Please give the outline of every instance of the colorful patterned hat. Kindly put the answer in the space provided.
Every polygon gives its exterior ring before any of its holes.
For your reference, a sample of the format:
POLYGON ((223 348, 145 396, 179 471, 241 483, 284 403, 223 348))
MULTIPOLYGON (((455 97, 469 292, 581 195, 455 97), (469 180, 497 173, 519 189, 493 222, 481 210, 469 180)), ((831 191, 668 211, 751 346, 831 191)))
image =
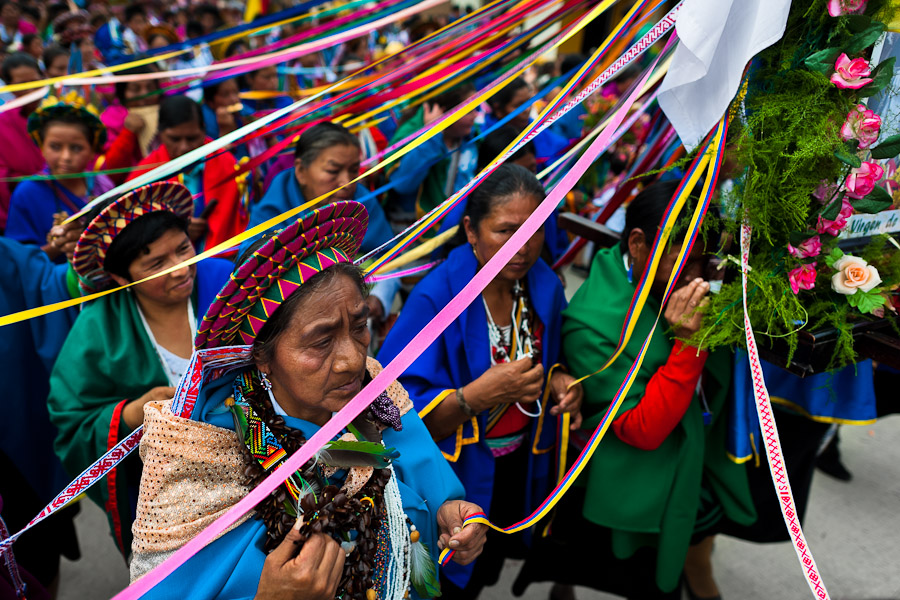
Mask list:
POLYGON ((176 182, 157 182, 136 189, 122 196, 107 206, 86 228, 80 237, 75 247, 73 259, 73 268, 80 278, 96 288, 103 288, 111 279, 103 267, 109 246, 119 233, 140 216, 156 211, 169 211, 185 219, 189 218, 193 213, 193 201, 192 196, 186 187, 176 182))
POLYGON ((197 349, 252 344, 267 320, 284 301, 306 281, 317 273, 338 263, 351 261, 360 248, 368 223, 368 213, 363 205, 353 200, 330 204, 308 213, 270 239, 250 256, 238 267, 210 307, 199 328, 195 343, 197 349))
POLYGON ((74 115, 81 120, 88 129, 92 149, 96 152, 101 151, 107 140, 107 131, 96 110, 92 105, 87 103, 80 95, 73 91, 60 98, 48 96, 30 116, 27 121, 27 130, 38 146, 42 146, 41 132, 46 124, 65 115, 74 115))

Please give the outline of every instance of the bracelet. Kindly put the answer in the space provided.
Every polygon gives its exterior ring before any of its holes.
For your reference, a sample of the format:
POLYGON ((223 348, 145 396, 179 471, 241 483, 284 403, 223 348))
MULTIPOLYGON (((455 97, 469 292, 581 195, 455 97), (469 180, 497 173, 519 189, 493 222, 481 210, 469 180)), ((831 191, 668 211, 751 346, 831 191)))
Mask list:
POLYGON ((456 397, 458 405, 461 411, 469 417, 473 418, 476 417, 476 414, 471 407, 464 398, 463 392, 463 388, 461 387, 456 390, 456 397))

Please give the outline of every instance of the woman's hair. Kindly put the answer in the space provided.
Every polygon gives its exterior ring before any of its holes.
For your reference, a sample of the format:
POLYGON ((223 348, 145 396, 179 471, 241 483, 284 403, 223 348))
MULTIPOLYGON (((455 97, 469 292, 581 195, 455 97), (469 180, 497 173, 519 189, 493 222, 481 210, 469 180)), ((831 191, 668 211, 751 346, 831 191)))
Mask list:
POLYGON ((211 84, 203 87, 203 102, 209 104, 213 102, 221 86, 229 80, 227 79, 222 79, 211 84))
POLYGON ((299 159, 304 165, 309 165, 317 159, 321 152, 331 147, 345 145, 360 148, 359 139, 343 126, 329 122, 322 122, 311 127, 302 133, 297 142, 295 150, 295 159, 299 159))
POLYGON ((94 127, 99 127, 95 118, 90 117, 77 110, 72 110, 66 112, 60 113, 47 120, 40 126, 39 133, 39 139, 43 141, 50 126, 56 124, 75 126, 81 130, 90 145, 95 152, 100 152, 101 148, 95 147, 94 127))
POLYGON ((623 251, 628 250, 628 239, 632 231, 636 229, 641 230, 644 234, 647 245, 652 245, 656 238, 661 220, 672 197, 680 184, 679 180, 653 183, 645 188, 631 201, 626 210, 625 217, 625 226, 620 239, 623 251))
POLYGON ((123 229, 110 244, 103 265, 104 269, 109 273, 117 275, 131 281, 129 270, 130 265, 140 256, 149 252, 149 246, 171 230, 177 230, 187 234, 188 221, 169 211, 155 211, 138 217, 123 229))
POLYGON ((162 131, 185 123, 196 122, 202 130, 204 127, 204 123, 202 111, 200 105, 187 96, 179 95, 164 97, 160 104, 159 111, 158 130, 162 131))
POLYGON ((29 54, 22 52, 17 52, 12 54, 4 60, 0 69, 0 76, 8 85, 11 81, 12 74, 12 70, 22 67, 30 67, 40 74, 41 70, 39 65, 35 58, 29 54))
POLYGON ((468 81, 464 81, 434 97, 434 103, 438 105, 445 112, 457 106, 476 91, 475 85, 468 81))
MULTIPOLYGON (((126 107, 126 93, 129 82, 127 81, 117 81, 115 84, 115 95, 122 107, 126 107)), ((124 70, 119 72, 120 75, 130 75, 154 73, 156 70, 152 65, 145 65, 124 70)), ((157 90, 159 89, 159 79, 151 79, 157 90)))
POLYGON ((488 101, 491 108, 495 112, 507 106, 512 100, 518 90, 528 87, 528 83, 521 77, 517 77, 498 92, 488 101))
MULTIPOLYGON (((282 336, 287 329, 297 309, 304 301, 327 285, 340 275, 348 277, 355 285, 364 299, 368 297, 369 289, 362 268, 352 263, 338 263, 317 273, 305 282, 280 305, 266 322, 255 339, 253 346, 253 358, 258 363, 271 362, 274 358, 275 347, 278 339, 282 336)), ((243 256, 250 256, 246 252, 243 256)))
MULTIPOLYGON (((515 140, 518 136, 518 133, 511 125, 507 124, 486 136, 478 150, 478 160, 477 171, 481 171, 515 140)), ((517 160, 528 154, 532 154, 536 155, 536 150, 533 142, 529 141, 507 159, 510 163, 517 160)))
POLYGON ((31 33, 23 36, 22 39, 22 48, 26 48, 36 39, 40 39, 39 35, 35 33, 31 33))
POLYGON ((52 44, 45 49, 43 53, 43 60, 45 67, 49 67, 60 56, 70 56, 70 52, 68 48, 58 44, 52 44))

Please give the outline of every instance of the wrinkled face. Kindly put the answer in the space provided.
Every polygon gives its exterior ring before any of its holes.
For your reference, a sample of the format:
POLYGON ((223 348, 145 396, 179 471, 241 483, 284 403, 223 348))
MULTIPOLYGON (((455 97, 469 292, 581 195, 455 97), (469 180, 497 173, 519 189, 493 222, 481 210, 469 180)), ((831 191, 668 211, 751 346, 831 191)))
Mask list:
MULTIPOLYGON (((514 111, 531 98, 531 93, 528 87, 523 87, 516 91, 509 103, 499 109, 496 115, 499 120, 514 111)), ((519 131, 524 130, 530 122, 529 110, 524 110, 511 120, 509 124, 519 131)))
POLYGON ((277 91, 278 87, 278 76, 276 67, 272 66, 258 70, 250 76, 250 85, 253 90, 258 91, 277 91))
MULTIPOLYGON (((466 232, 468 243, 474 246, 479 267, 483 266, 509 239, 521 226, 537 207, 542 198, 518 193, 508 197, 494 199, 490 213, 484 217, 478 225, 477 230, 473 228, 469 216, 464 217, 463 222, 466 232)), ((498 273, 498 278, 513 282, 524 277, 540 256, 544 240, 543 225, 518 251, 504 268, 498 273)))
POLYGON ((148 95, 158 90, 157 80, 144 80, 138 81, 127 82, 124 95, 126 107, 154 106, 158 104, 160 97, 157 95, 148 95))
POLYGON ((273 359, 269 362, 258 364, 260 371, 267 374, 272 384, 272 391, 277 401, 289 415, 321 425, 342 408, 361 390, 365 374, 366 358, 370 335, 367 324, 368 306, 356 285, 349 277, 339 274, 296 306, 284 333, 275 339, 273 359))
POLYGON ((232 79, 222 82, 218 87, 216 93, 213 97, 211 105, 213 109, 228 107, 240 102, 239 89, 236 80, 232 79))
POLYGON ((64 76, 68 73, 69 55, 59 55, 54 58, 50 64, 46 65, 47 74, 48 78, 64 76))
POLYGON ((205 133, 198 122, 192 121, 172 127, 166 129, 159 132, 160 140, 164 145, 171 159, 179 157, 199 147, 204 143, 205 137, 205 133))
MULTIPOLYGON (((131 281, 138 281, 192 258, 195 254, 194 248, 186 234, 179 229, 170 229, 148 246, 148 251, 138 256, 129 266, 128 270, 131 281)), ((132 288, 137 295, 156 304, 167 305, 178 305, 188 300, 192 294, 197 265, 192 265, 152 280, 137 285, 132 288)), ((111 275, 118 285, 130 283, 117 275, 111 275)))
POLYGON ((85 172, 94 154, 84 127, 67 123, 51 122, 45 129, 41 151, 52 175, 73 174, 85 172))
MULTIPOLYGON (((301 160, 295 161, 295 176, 299 184, 303 195, 306 201, 310 201, 336 189, 358 177, 360 170, 360 153, 357 147, 350 145, 338 145, 327 148, 319 153, 318 157, 307 166, 301 160)), ((354 183, 342 189, 322 202, 323 204, 343 200, 352 200, 355 194, 356 184, 354 183)))

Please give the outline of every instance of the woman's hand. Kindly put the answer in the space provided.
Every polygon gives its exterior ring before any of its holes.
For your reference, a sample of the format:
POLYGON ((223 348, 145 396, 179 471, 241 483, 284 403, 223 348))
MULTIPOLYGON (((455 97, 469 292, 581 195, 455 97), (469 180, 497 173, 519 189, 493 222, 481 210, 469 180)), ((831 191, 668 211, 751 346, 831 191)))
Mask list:
POLYGON ((146 123, 143 117, 136 113, 129 111, 124 120, 124 127, 135 134, 139 134, 145 127, 146 123))
POLYGON ((539 363, 534 365, 532 358, 526 357, 516 361, 496 365, 492 367, 474 381, 464 387, 464 398, 476 413, 504 403, 531 403, 540 400, 544 375, 543 366, 539 363))
POLYGON ((570 388, 568 387, 576 380, 573 376, 562 371, 555 371, 551 376, 549 384, 552 397, 557 404, 549 410, 551 414, 557 416, 563 413, 568 413, 572 415, 570 429, 575 430, 579 428, 582 422, 582 417, 580 410, 584 395, 583 388, 579 382, 570 388))
POLYGON ((136 400, 126 403, 122 411, 121 418, 130 429, 134 430, 143 423, 144 415, 144 405, 151 401, 164 400, 168 400, 174 397, 176 390, 174 387, 168 387, 163 386, 153 388, 142 396, 136 400))
POLYGON ((433 103, 424 103, 423 108, 424 125, 429 125, 437 121, 443 116, 444 112, 438 104, 431 102, 433 103))
POLYGON ((467 565, 474 561, 482 552, 486 540, 487 526, 480 524, 471 524, 463 528, 464 520, 474 514, 483 512, 482 508, 472 503, 460 500, 452 500, 444 503, 438 511, 437 520, 440 536, 438 542, 438 549, 450 548, 454 553, 452 560, 461 565, 467 565))
POLYGON ((700 278, 696 278, 688 284, 680 288, 672 293, 666 305, 664 316, 673 330, 676 337, 682 339, 688 339, 701 328, 702 315, 698 308, 705 306, 708 301, 707 295, 710 288, 709 283, 700 278))
POLYGON ((340 582, 345 560, 345 552, 335 540, 323 534, 312 534, 298 551, 296 542, 300 540, 299 525, 303 523, 299 519, 296 525, 288 533, 280 545, 271 552, 265 560, 255 599, 260 600, 330 600, 334 598, 340 582))

